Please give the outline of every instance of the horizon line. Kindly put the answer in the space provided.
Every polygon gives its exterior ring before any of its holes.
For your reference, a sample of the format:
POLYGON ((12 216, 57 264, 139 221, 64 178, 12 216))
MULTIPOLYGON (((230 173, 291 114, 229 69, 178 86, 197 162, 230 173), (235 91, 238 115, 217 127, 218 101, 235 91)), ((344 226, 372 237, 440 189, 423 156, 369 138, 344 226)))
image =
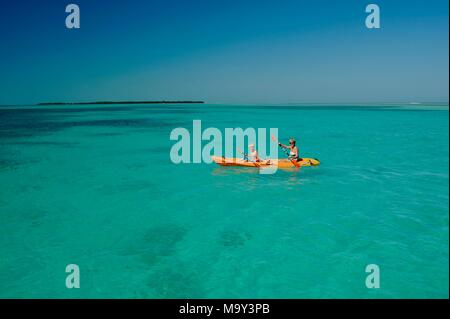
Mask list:
POLYGON ((377 104, 390 104, 419 105, 434 104, 449 105, 449 101, 374 101, 359 101, 355 102, 345 101, 338 101, 334 102, 324 101, 317 101, 277 102, 271 102, 269 101, 265 102, 261 101, 257 102, 220 102, 222 101, 209 102, 201 100, 135 100, 113 101, 99 100, 101 101, 69 102, 45 102, 31 103, 9 104, 0 104, 1 107, 10 106, 37 106, 80 105, 93 105, 122 104, 217 104, 240 105, 254 105, 256 104, 273 105, 309 104, 314 105, 336 105, 349 104, 353 105, 358 104, 370 105, 377 104))

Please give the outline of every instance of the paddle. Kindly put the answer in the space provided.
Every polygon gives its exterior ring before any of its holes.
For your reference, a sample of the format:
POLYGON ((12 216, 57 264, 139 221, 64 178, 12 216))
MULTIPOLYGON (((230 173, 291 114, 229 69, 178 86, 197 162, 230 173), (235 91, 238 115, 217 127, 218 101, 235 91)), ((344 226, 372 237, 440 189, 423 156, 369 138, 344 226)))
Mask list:
MULTIPOLYGON (((285 153, 288 157, 288 158, 295 167, 299 168, 301 165, 295 160, 289 157, 289 153, 286 149, 285 153)), ((276 139, 274 135, 271 135, 271 137, 272 141, 273 141, 278 144, 279 144, 278 140, 276 139)), ((279 147, 283 149, 284 150, 285 150, 280 144, 279 147)))
POLYGON ((248 154, 244 153, 240 148, 236 148, 238 149, 236 150, 244 156, 244 160, 247 160, 248 162, 248 154))

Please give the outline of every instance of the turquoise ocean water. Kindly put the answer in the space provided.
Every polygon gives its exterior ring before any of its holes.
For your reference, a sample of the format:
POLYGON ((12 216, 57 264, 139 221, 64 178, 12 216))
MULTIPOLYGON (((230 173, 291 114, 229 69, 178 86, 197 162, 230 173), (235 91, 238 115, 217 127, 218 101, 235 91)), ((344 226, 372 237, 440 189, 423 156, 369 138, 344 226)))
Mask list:
POLYGON ((301 105, 273 106, 251 105, 73 105, 69 106, 0 107, 0 297, 7 298, 372 298, 447 298, 449 286, 449 119, 448 106, 363 106, 301 105), (171 130, 176 127, 191 128, 193 119, 202 120, 203 127, 278 127, 281 140, 296 135, 303 156, 320 158, 322 166, 294 171, 279 171, 273 175, 262 175, 252 168, 222 168, 212 164, 174 165, 169 158, 171 130), (65 286, 65 266, 73 263, 80 266, 82 288, 69 290, 65 286), (381 289, 366 289, 365 266, 376 263, 381 269, 381 289))

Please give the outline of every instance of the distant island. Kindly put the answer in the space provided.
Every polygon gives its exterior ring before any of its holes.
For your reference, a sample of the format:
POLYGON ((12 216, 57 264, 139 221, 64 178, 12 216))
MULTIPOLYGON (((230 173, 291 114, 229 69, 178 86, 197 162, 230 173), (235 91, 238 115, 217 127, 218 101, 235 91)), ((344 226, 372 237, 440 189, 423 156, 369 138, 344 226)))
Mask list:
POLYGON ((86 105, 103 104, 101 105, 108 104, 203 104, 206 102, 202 101, 97 101, 93 102, 46 102, 35 104, 40 106, 57 105, 86 105))

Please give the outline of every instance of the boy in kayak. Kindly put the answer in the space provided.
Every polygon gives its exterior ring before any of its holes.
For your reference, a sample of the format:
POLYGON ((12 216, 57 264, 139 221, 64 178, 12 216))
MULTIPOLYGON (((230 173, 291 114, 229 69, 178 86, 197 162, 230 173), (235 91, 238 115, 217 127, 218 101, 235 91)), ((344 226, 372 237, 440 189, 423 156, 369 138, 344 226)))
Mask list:
POLYGON ((257 162, 261 162, 261 158, 260 160, 258 153, 255 148, 254 144, 250 144, 249 146, 249 150, 248 159, 249 157, 250 161, 257 162))
POLYGON ((285 149, 288 149, 289 151, 289 157, 291 160, 300 161, 303 159, 299 158, 299 150, 297 146, 296 147, 296 142, 294 138, 290 138, 289 141, 289 145, 285 145, 281 143, 278 143, 279 146, 285 149))
POLYGON ((250 144, 249 147, 249 153, 247 156, 247 160, 252 161, 250 162, 261 163, 267 165, 271 164, 270 163, 270 160, 261 160, 258 153, 255 148, 254 144, 250 144))

